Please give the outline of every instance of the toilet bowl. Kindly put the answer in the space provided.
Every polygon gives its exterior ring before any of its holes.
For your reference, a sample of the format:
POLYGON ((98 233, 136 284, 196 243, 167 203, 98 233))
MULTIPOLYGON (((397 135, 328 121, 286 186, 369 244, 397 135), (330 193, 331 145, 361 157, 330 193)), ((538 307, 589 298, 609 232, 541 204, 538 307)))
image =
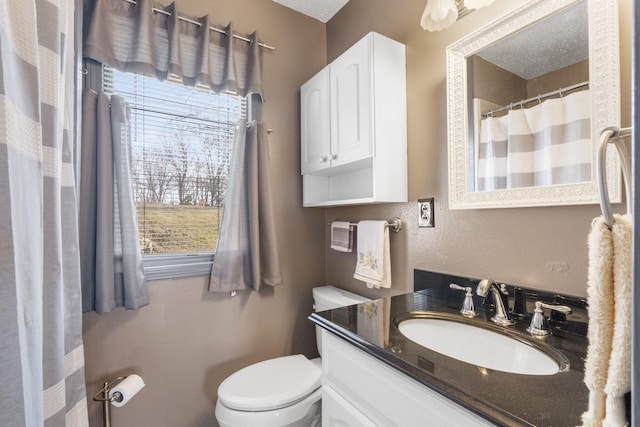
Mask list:
MULTIPOLYGON (((221 427, 239 427, 250 426, 273 427, 313 427, 321 425, 321 392, 322 374, 320 357, 310 360, 303 355, 299 354, 266 360, 243 368, 226 378, 219 386, 215 412, 216 419, 221 427)), ((313 288, 314 307, 317 312, 368 301, 368 299, 332 286, 313 288)), ((321 351, 320 328, 316 327, 318 350, 321 351)))

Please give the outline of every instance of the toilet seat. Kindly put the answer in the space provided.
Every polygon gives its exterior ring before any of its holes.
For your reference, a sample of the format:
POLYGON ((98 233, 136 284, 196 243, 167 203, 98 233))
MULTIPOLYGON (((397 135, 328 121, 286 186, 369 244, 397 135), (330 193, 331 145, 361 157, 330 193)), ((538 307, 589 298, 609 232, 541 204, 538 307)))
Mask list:
POLYGON ((312 393, 321 386, 322 371, 316 364, 302 355, 291 355, 268 360, 248 366, 236 372, 223 381, 218 390, 218 398, 221 403, 228 408, 241 411, 266 411, 286 407, 302 400, 312 393))

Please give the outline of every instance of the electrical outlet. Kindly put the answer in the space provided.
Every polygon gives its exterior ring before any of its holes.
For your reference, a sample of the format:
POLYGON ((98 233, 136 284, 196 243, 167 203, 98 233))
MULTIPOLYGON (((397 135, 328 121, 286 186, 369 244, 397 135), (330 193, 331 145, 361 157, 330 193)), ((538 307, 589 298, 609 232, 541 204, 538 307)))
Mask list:
POLYGON ((434 227, 434 201, 433 197, 428 199, 420 199, 417 201, 418 209, 418 227, 434 227))

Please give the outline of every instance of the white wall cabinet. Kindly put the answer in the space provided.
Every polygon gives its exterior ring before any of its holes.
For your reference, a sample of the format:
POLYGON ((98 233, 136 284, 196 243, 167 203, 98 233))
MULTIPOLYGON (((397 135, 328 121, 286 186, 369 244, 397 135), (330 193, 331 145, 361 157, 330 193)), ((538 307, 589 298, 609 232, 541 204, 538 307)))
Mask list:
POLYGON ((323 427, 352 426, 401 426, 405 427, 430 425, 442 427, 452 427, 493 426, 495 425, 369 355, 327 331, 322 330, 322 366, 323 370, 322 405, 322 413, 323 427))
POLYGON ((308 81, 301 88, 301 170, 303 177, 303 206, 329 206, 368 203, 407 202, 406 89, 405 50, 403 45, 379 34, 371 32, 308 81))

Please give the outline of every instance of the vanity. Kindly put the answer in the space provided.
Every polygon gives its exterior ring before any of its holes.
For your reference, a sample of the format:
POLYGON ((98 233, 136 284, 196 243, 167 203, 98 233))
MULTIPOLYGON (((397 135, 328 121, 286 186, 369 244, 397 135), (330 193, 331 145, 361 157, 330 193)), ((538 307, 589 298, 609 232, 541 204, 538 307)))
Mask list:
MULTIPOLYGON (((322 327, 323 395, 323 418, 325 425, 376 426, 409 426, 413 425, 464 426, 514 425, 523 426, 571 426, 580 424, 580 416, 587 409, 588 391, 583 382, 583 363, 586 353, 587 314, 584 299, 507 286, 510 317, 516 322, 509 326, 497 326, 489 319, 496 314, 493 305, 475 293, 479 280, 418 270, 414 271, 415 292, 312 314, 309 320, 322 327), (509 338, 548 354, 559 364, 554 374, 526 374, 501 371, 462 361, 416 343, 399 331, 403 320, 419 318, 427 315, 437 316, 488 328, 500 328, 509 338), (527 333, 536 301, 570 307, 572 314, 553 314, 549 322, 551 335, 536 338, 527 333), (464 294, 449 288, 450 283, 474 289, 473 301, 478 315, 470 320, 460 313, 464 294)), ((469 343, 452 332, 446 340, 461 348, 469 343)), ((484 344, 475 344, 479 351, 494 344, 489 340, 484 344)))

